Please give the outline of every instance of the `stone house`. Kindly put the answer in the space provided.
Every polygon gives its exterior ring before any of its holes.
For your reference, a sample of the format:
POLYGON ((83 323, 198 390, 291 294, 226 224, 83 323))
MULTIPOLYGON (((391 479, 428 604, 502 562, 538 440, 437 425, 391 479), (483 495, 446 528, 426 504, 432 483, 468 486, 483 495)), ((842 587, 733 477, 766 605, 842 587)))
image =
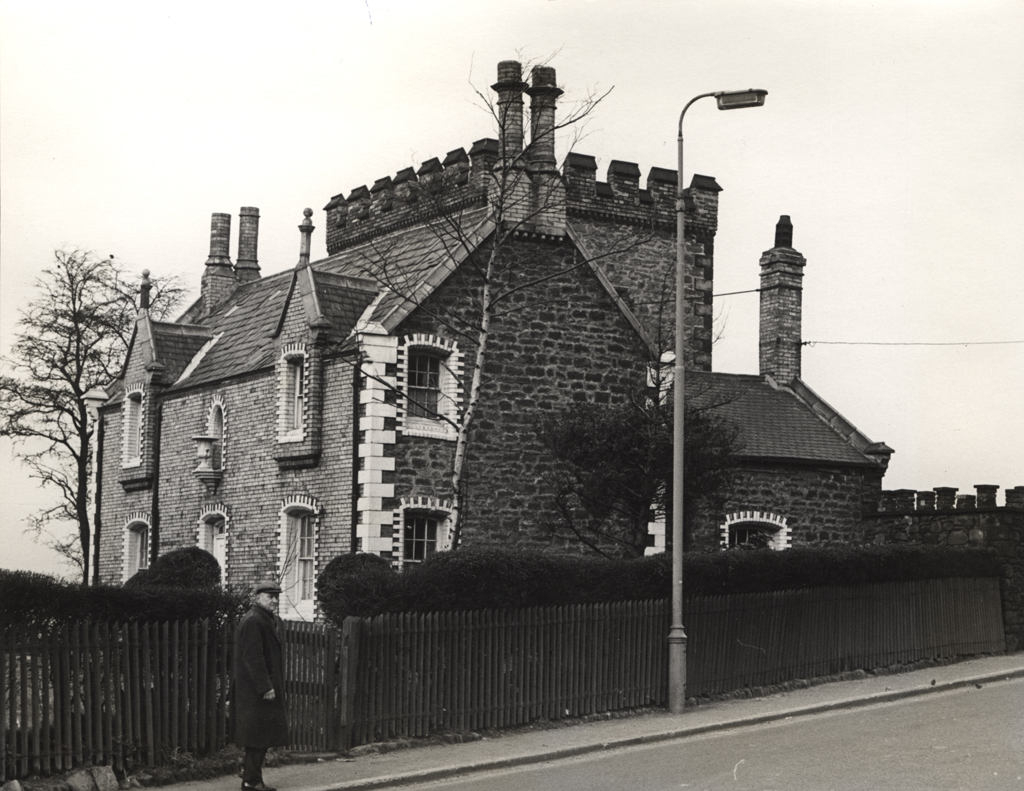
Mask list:
MULTIPOLYGON (((548 512, 553 465, 535 434, 539 416, 577 401, 620 403, 642 388, 672 342, 672 326, 676 172, 654 167, 641 188, 638 165, 613 159, 599 182, 595 157, 571 151, 559 169, 553 151, 558 90, 553 68, 535 67, 528 86, 516 62, 502 62, 495 88, 499 135, 335 197, 325 207, 327 257, 311 261, 312 210, 301 221, 298 263, 290 270, 263 277, 257 258, 259 210, 242 207, 235 264, 230 259, 230 215, 214 214, 200 297, 176 323, 156 322, 148 316, 148 281, 142 284, 136 332, 121 376, 108 389, 97 475, 96 567, 103 582, 124 581, 161 553, 189 545, 208 549, 219 559, 227 583, 243 587, 269 575, 283 581, 282 616, 313 618, 316 574, 336 555, 352 552, 377 552, 400 568, 452 544, 456 498, 462 544, 552 543, 548 512), (470 406, 475 412, 457 499, 450 474, 459 447, 459 428, 470 406), (530 96, 531 141, 524 141, 523 94, 530 96), (487 338, 485 365, 476 371, 477 348, 487 338)), ((688 358, 697 397, 710 397, 741 428, 744 445, 735 487, 720 513, 708 514, 696 535, 705 548, 744 542, 760 531, 780 550, 795 541, 837 541, 848 535, 868 502, 876 502, 891 449, 864 437, 800 380, 800 281, 805 260, 793 249, 788 218, 780 222, 774 246, 761 259, 761 371, 754 377, 711 372, 713 249, 720 188, 712 177, 695 176, 686 193, 688 270, 688 358)), ((651 525, 651 550, 664 548, 664 527, 651 525)))

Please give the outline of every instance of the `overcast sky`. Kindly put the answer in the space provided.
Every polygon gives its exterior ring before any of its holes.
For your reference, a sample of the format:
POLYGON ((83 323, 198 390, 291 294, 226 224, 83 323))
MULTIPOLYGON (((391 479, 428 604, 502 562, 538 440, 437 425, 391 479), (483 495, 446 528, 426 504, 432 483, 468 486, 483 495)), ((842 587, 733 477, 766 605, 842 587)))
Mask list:
MULTIPOLYGON (((722 114, 709 99, 692 107, 686 119, 686 182, 694 172, 714 176, 722 186, 715 266, 715 293, 758 288, 758 257, 772 245, 779 215, 792 216, 795 246, 806 258, 803 316, 805 382, 869 437, 895 448, 885 488, 954 486, 973 494, 973 484, 1024 485, 1024 151, 1024 4, 1016 0, 845 1, 839 0, 540 0, 379 2, 375 0, 310 0, 301 4, 0 1, 0 349, 9 351, 19 306, 33 297, 33 280, 58 248, 79 248, 186 280, 196 294, 208 251, 211 212, 230 212, 235 257, 239 206, 260 207, 259 262, 265 275, 294 266, 303 208, 314 208, 313 255, 325 256, 323 207, 331 197, 496 133, 475 92, 488 90, 500 59, 550 60, 567 103, 612 88, 574 150, 597 157, 601 180, 611 159, 674 169, 676 124, 683 105, 699 92, 752 87, 768 89, 765 107, 722 114)), ((0 444, 2 567, 57 571, 55 556, 22 535, 24 516, 46 502, 18 466, 0 444)), ((715 370, 756 374, 758 296, 747 294, 715 299, 723 337, 714 350, 715 370)))

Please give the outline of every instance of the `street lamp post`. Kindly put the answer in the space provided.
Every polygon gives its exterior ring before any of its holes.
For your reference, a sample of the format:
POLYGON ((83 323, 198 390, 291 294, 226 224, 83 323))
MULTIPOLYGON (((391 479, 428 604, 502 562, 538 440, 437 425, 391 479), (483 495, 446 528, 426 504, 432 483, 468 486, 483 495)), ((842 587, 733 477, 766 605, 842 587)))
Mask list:
POLYGON ((682 621, 683 559, 683 493, 685 374, 684 363, 685 341, 685 217, 683 175, 683 119, 688 108, 699 99, 714 96, 719 110, 738 109, 763 105, 767 90, 749 89, 744 91, 723 91, 701 94, 690 100, 680 114, 678 126, 677 194, 676 201, 676 289, 673 423, 672 556, 672 619, 668 637, 669 653, 669 709, 671 713, 682 713, 684 708, 686 672, 686 637, 682 621))

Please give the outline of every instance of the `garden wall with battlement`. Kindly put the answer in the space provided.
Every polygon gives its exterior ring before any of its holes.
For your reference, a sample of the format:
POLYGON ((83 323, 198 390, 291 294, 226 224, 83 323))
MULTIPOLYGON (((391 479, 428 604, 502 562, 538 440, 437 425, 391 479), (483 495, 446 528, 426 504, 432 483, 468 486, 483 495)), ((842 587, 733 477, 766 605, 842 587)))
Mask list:
POLYGON ((867 514, 863 521, 861 539, 867 543, 915 543, 954 546, 979 546, 993 548, 1003 561, 1001 589, 1008 650, 1024 648, 1024 485, 1005 489, 1003 504, 998 503, 998 485, 975 485, 975 494, 961 493, 953 487, 939 487, 929 490, 886 490, 881 493, 877 512, 867 514))

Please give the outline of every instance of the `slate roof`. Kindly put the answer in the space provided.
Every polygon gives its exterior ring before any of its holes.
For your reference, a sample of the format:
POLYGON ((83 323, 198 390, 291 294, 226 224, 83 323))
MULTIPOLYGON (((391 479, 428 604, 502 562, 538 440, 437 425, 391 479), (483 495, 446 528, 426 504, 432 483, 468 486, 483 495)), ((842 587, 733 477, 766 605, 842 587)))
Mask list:
POLYGON ((312 267, 319 272, 373 280, 382 286, 383 294, 369 320, 380 323, 390 332, 434 289, 475 249, 486 240, 494 230, 494 223, 487 219, 488 207, 468 210, 459 216, 397 230, 385 236, 347 249, 313 263, 312 267))
MULTIPOLYGON (((279 325, 291 290, 301 291, 303 270, 290 270, 239 286, 230 297, 199 325, 206 336, 205 349, 197 349, 191 358, 193 366, 180 378, 176 378, 174 387, 190 387, 270 367, 275 363, 274 335, 279 325)), ((331 323, 330 331, 335 341, 344 342, 359 317, 374 298, 374 291, 368 290, 369 284, 328 273, 313 272, 313 293, 321 316, 331 323)), ((318 318, 307 311, 307 321, 318 318)))
POLYGON ((862 452, 817 414, 814 408, 788 387, 773 386, 763 376, 717 373, 687 373, 687 395, 696 403, 712 406, 715 412, 739 426, 742 448, 738 455, 742 458, 757 460, 787 460, 876 466, 877 462, 862 452))
POLYGON ((288 271, 239 286, 228 299, 200 323, 210 340, 202 356, 184 379, 175 381, 175 386, 192 386, 268 367, 274 363, 274 349, 272 335, 284 307, 293 273, 288 271))
POLYGON ((165 368, 165 374, 169 380, 174 381, 187 366, 195 354, 209 339, 209 333, 205 328, 192 325, 185 325, 162 322, 151 322, 153 341, 157 359, 165 368))

